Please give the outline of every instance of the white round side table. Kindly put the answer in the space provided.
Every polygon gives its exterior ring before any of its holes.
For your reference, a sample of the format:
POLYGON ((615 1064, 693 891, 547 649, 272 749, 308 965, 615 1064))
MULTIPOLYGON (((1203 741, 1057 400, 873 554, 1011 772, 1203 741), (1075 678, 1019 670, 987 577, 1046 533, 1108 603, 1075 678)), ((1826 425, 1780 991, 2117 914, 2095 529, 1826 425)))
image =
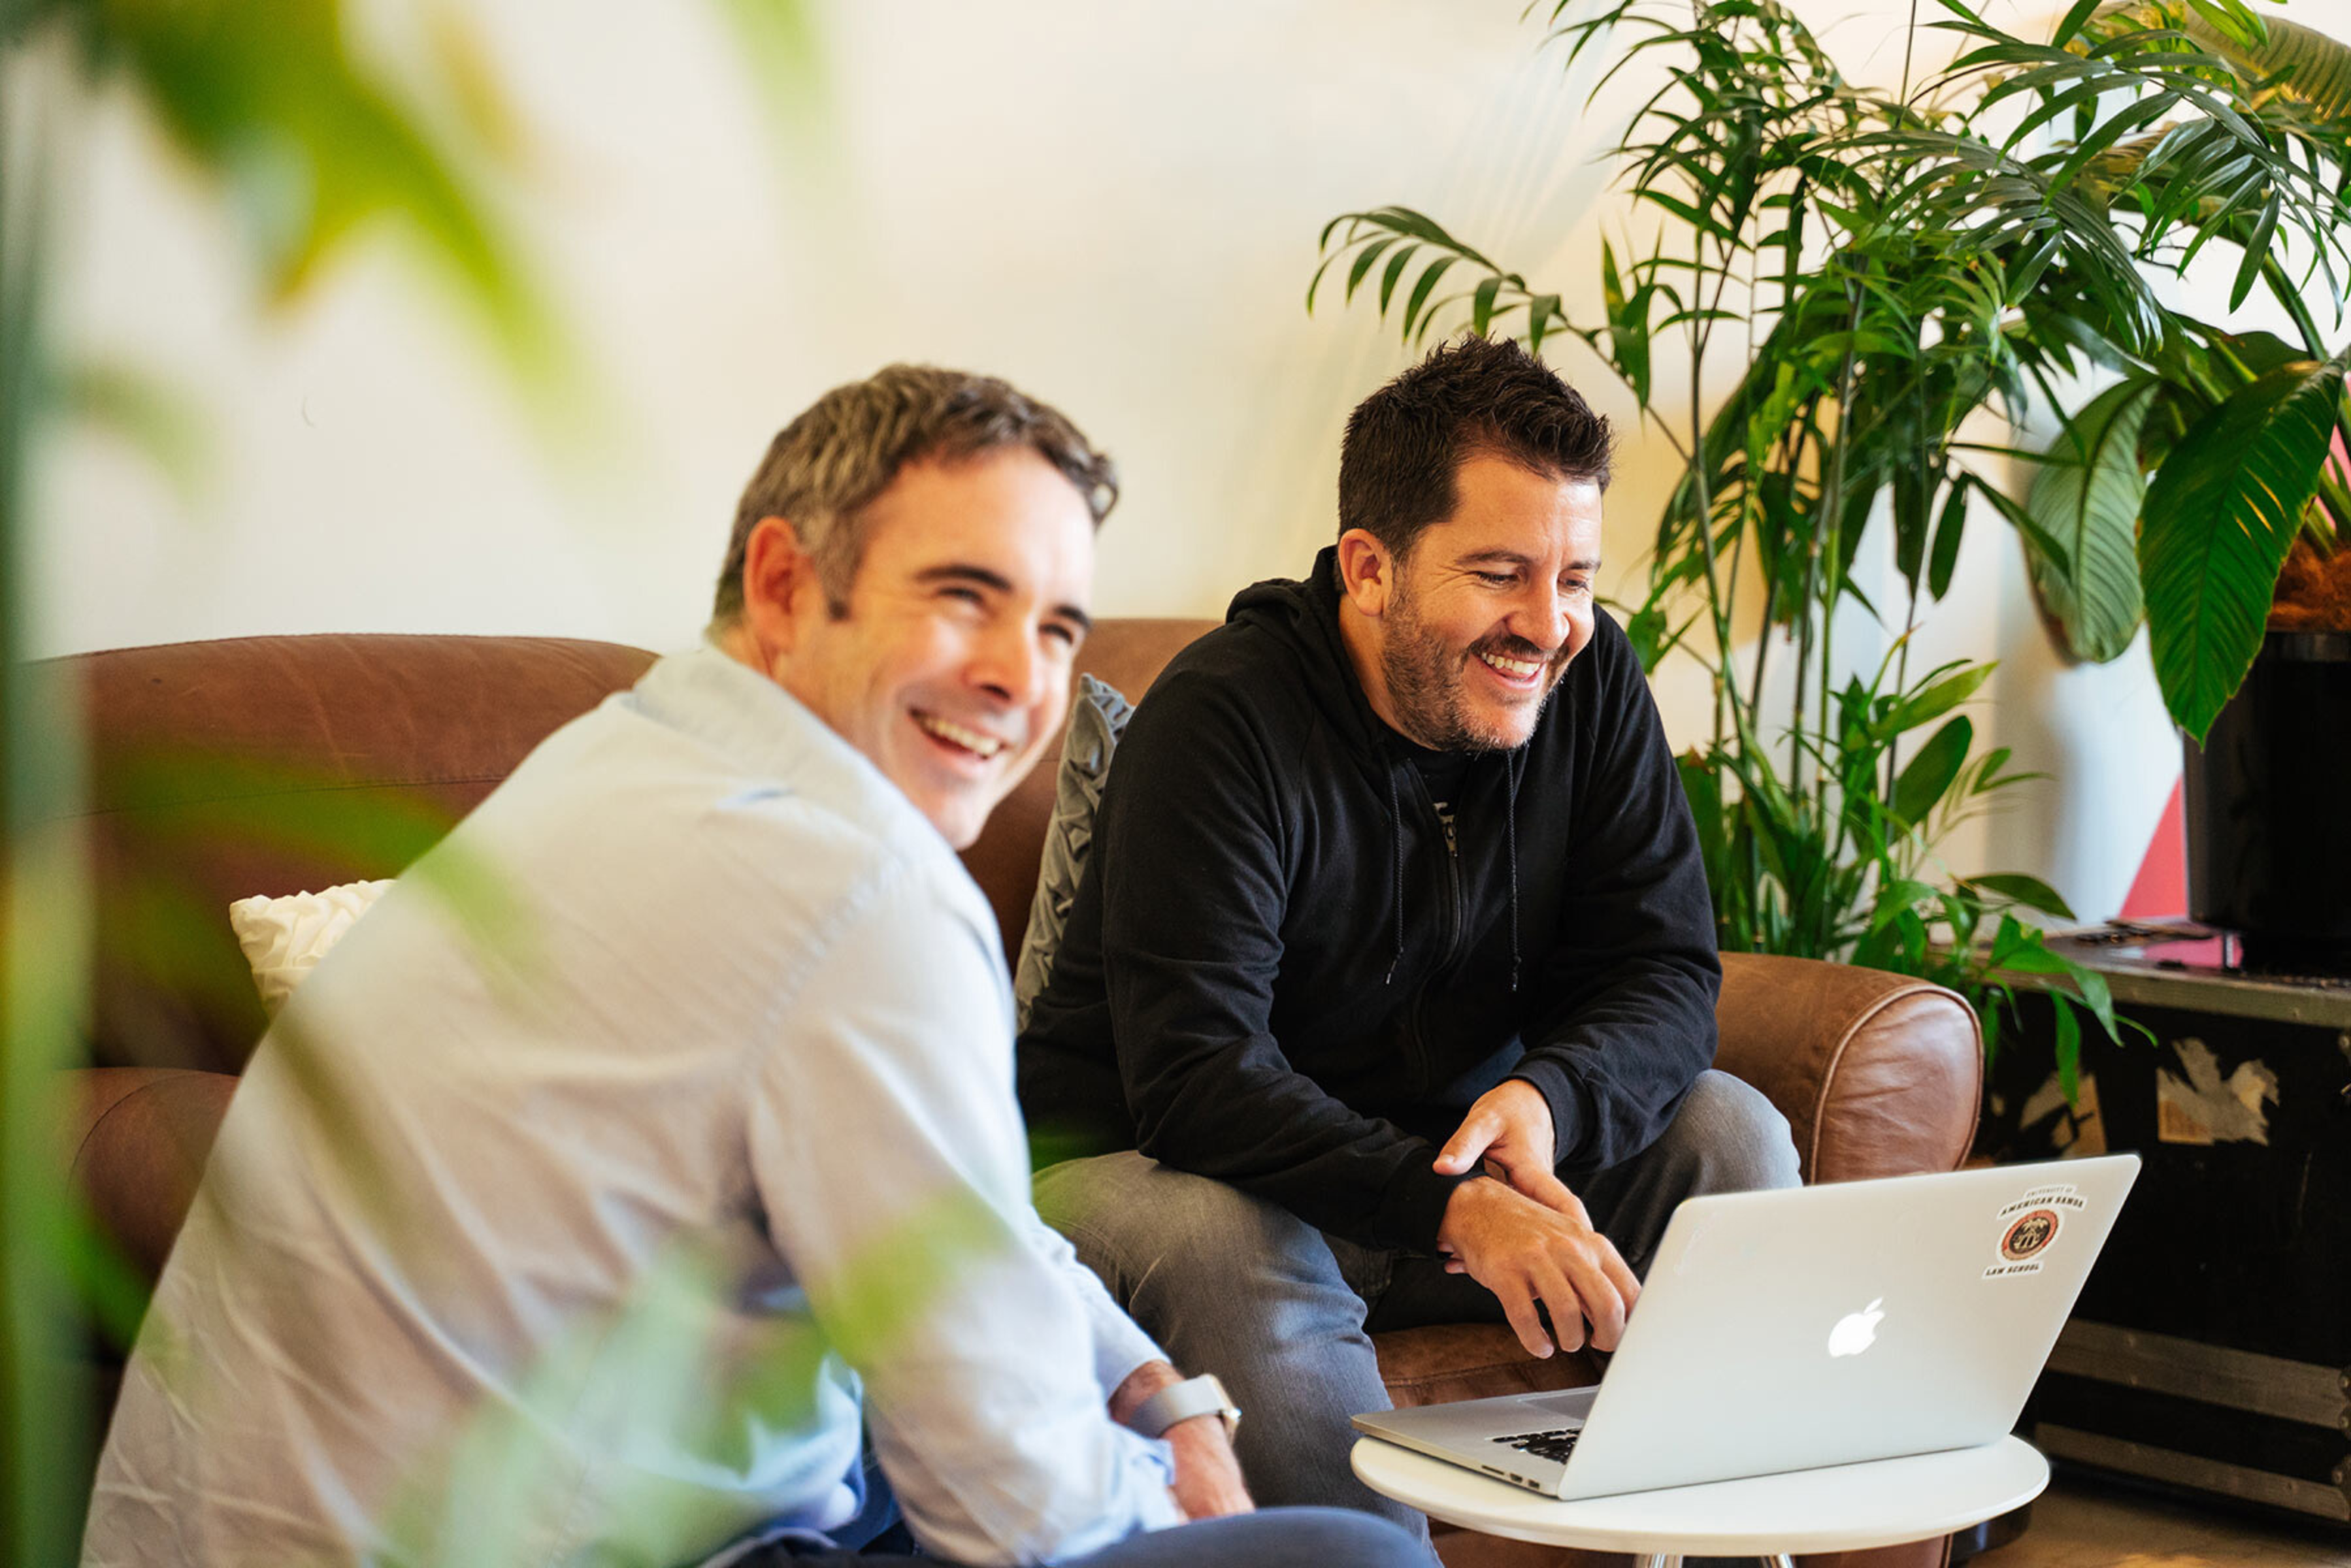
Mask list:
POLYGON ((1789 1553, 1857 1550, 1924 1539, 1969 1527, 2032 1500, 2048 1485, 2047 1459, 2012 1436, 1978 1448, 1573 1501, 1552 1500, 1378 1439, 1360 1437, 1352 1452, 1353 1471, 1372 1489, 1446 1521, 1504 1537, 1634 1554, 1649 1568, 1669 1568, 1684 1555, 1753 1556, 1786 1564, 1789 1553))

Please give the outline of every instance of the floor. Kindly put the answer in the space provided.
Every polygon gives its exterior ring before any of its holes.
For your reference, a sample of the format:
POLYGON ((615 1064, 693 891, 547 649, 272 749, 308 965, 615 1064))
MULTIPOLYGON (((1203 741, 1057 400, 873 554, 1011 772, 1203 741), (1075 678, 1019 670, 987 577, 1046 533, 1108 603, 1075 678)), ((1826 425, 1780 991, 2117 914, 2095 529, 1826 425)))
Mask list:
POLYGON ((2351 1568, 2351 1526, 2327 1526, 2220 1511, 2063 1473, 2033 1507, 2030 1526, 2020 1538, 1973 1557, 1970 1568, 2351 1568))

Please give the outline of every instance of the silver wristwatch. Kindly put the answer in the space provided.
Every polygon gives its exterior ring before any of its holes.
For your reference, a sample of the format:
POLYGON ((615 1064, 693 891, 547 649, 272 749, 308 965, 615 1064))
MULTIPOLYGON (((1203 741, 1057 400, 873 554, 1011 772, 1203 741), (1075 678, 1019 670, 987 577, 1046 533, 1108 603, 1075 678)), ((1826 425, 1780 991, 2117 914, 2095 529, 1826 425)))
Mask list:
POLYGON ((1149 1396, 1134 1411, 1128 1425, 1144 1437, 1158 1437, 1181 1420, 1211 1414, 1220 1416, 1229 1438, 1237 1428, 1241 1414, 1216 1375, 1203 1375, 1175 1384, 1149 1396))

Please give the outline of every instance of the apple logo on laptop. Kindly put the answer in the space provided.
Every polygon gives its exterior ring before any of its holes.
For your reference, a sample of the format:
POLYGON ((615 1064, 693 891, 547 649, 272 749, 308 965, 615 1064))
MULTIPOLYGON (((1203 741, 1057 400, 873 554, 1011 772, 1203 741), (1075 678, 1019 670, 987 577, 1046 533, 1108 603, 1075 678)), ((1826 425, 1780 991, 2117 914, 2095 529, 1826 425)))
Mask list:
POLYGON ((1883 1297, 1874 1300, 1861 1312, 1847 1314, 1834 1325, 1828 1341, 1828 1352, 1833 1358, 1856 1355, 1869 1349, 1875 1341, 1877 1324, 1886 1314, 1880 1310, 1883 1297))

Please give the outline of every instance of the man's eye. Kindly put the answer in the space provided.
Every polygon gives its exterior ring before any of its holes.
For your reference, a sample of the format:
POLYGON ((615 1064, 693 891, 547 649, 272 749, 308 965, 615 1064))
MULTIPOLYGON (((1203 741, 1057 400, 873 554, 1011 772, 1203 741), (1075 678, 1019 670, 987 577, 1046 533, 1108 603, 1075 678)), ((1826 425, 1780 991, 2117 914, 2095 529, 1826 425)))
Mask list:
POLYGON ((972 587, 958 585, 946 585, 939 590, 941 597, 976 607, 979 606, 984 602, 979 591, 972 587))
POLYGON ((1479 571, 1474 574, 1478 580, 1486 585, 1495 587, 1508 587, 1516 580, 1515 573, 1479 571))
POLYGON ((1074 651, 1081 643, 1081 633, 1073 627, 1065 623, 1049 622, 1040 627, 1040 634, 1050 641, 1057 642, 1066 651, 1074 651))

